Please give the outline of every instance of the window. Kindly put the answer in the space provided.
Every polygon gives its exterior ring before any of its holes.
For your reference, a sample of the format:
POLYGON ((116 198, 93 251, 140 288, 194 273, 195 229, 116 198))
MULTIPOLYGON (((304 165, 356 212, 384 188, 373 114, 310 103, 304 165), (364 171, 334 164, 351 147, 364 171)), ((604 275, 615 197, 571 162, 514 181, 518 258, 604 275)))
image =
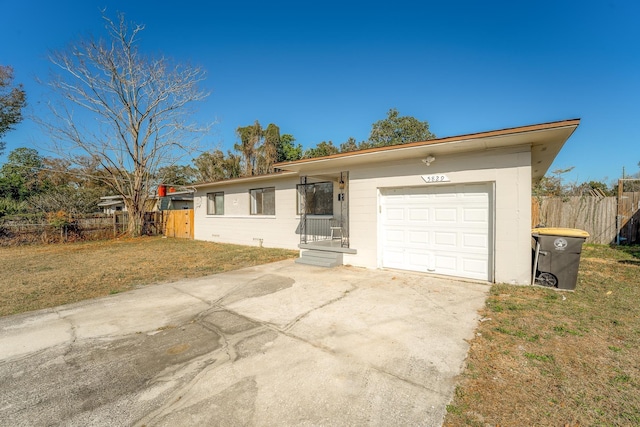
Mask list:
POLYGON ((251 207, 251 215, 275 215, 275 189, 273 186, 268 188, 250 189, 251 207))
POLYGON ((207 193, 207 215, 224 215, 224 192, 216 192, 214 193, 207 193))
POLYGON ((299 216, 302 212, 301 194, 305 193, 304 204, 306 214, 315 215, 333 215, 333 182, 319 182, 321 183, 316 183, 297 186, 298 192, 298 200, 297 213, 299 216))

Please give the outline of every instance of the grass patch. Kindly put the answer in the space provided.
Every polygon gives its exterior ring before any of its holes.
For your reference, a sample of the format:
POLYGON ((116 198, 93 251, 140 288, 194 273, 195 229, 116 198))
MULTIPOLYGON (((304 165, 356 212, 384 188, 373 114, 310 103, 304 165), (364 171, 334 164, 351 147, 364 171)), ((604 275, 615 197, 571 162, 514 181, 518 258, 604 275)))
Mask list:
POLYGON ((560 292, 539 287, 496 285, 492 287, 486 306, 479 315, 493 319, 479 324, 475 338, 471 341, 467 366, 461 378, 453 400, 448 407, 444 426, 505 425, 638 425, 640 421, 640 366, 637 361, 640 345, 640 310, 637 303, 640 299, 640 247, 613 248, 601 245, 584 245, 576 292, 560 292))
POLYGON ((208 275, 281 260, 297 256, 298 251, 231 245, 181 239, 154 237, 35 246, 0 247, 0 263, 3 267, 3 273, 0 277, 0 316, 15 314, 127 291, 140 286, 208 275))

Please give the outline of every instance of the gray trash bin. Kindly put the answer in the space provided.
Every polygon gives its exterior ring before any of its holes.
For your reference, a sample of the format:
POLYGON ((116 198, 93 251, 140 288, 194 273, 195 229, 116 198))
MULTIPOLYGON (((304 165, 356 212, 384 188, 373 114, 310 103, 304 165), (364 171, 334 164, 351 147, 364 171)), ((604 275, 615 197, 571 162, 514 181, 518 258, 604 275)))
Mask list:
POLYGON ((572 290, 576 287, 579 264, 582 246, 589 234, 584 230, 565 228, 534 228, 532 234, 534 243, 533 254, 534 259, 532 280, 534 284, 566 290, 572 290))

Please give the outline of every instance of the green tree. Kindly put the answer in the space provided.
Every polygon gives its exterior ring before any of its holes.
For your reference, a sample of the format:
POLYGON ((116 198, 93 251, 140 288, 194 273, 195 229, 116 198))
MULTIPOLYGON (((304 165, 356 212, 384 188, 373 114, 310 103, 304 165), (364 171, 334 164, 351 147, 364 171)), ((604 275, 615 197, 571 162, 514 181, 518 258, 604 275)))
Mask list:
POLYGON ((12 67, 0 65, 0 155, 2 154, 6 145, 2 139, 7 132, 13 129, 15 125, 22 121, 22 111, 26 104, 26 94, 21 84, 12 87, 13 79, 13 71, 12 67))
POLYGON ((0 196, 18 201, 24 201, 33 195, 42 192, 51 186, 43 171, 44 165, 44 160, 35 149, 22 147, 14 150, 8 155, 8 160, 0 169, 0 196))
POLYGON ((218 149, 211 152, 206 152, 194 159, 194 163, 196 170, 197 182, 214 182, 226 179, 238 178, 242 175, 242 156, 229 151, 225 154, 218 149))
POLYGON ((159 169, 157 178, 160 183, 177 186, 181 186, 193 184, 196 180, 197 173, 196 169, 189 165, 169 165, 171 166, 166 166, 159 169))
POLYGON ((256 174, 257 170, 257 149, 263 137, 263 129, 259 122, 256 120, 253 125, 237 127, 236 132, 240 141, 234 145, 234 149, 240 152, 243 156, 244 170, 244 176, 250 176, 256 174))
POLYGON ((22 214, 28 212, 28 204, 24 201, 19 201, 8 198, 0 197, 0 219, 4 216, 9 215, 22 214))
POLYGON ((560 180, 556 177, 550 176, 546 176, 542 177, 538 183, 536 183, 532 189, 532 195, 536 197, 549 196, 561 196, 564 192, 560 184, 560 180))
POLYGON ((268 127, 264 130, 262 143, 258 149, 258 157, 257 161, 258 169, 258 174, 265 174, 273 172, 273 164, 277 161, 278 149, 281 139, 279 127, 272 123, 267 126, 268 127))
POLYGON ((306 150, 303 157, 306 158, 311 158, 322 157, 336 154, 340 151, 331 141, 325 142, 327 141, 322 141, 314 147, 306 150))
POLYGON ((594 180, 580 184, 577 188, 578 192, 583 195, 591 195, 610 196, 614 196, 617 192, 606 183, 601 181, 592 181, 594 180))
POLYGON ((292 134, 283 134, 280 138, 280 142, 277 148, 277 163, 283 162, 287 162, 299 160, 303 157, 303 149, 301 144, 294 145, 295 139, 292 134))
POLYGON ((372 147, 378 147, 402 144, 413 142, 424 141, 437 138, 430 131, 428 121, 420 121, 413 117, 409 116, 400 116, 397 109, 390 109, 387 114, 387 118, 374 123, 368 140, 368 145, 372 147))
POLYGON ((347 141, 346 141, 340 145, 339 151, 343 153, 346 152, 350 152, 362 149, 364 148, 363 146, 364 142, 361 142, 359 145, 354 137, 349 137, 347 141))
POLYGON ((85 155, 98 160, 106 182, 115 194, 121 195, 129 213, 128 233, 136 237, 141 233, 150 193, 156 184, 155 180, 161 167, 177 163, 196 149, 199 136, 209 129, 190 122, 194 104, 205 99, 209 94, 198 88, 206 75, 201 68, 173 63, 164 56, 155 57, 142 54, 138 48, 140 36, 145 26, 130 24, 121 13, 116 22, 103 15, 108 35, 107 40, 81 39, 68 49, 52 53, 49 58, 59 71, 49 83, 60 102, 49 104, 56 120, 41 122, 57 143, 59 155, 72 161, 79 155, 85 155), (80 108, 82 120, 78 120, 74 108, 80 108))

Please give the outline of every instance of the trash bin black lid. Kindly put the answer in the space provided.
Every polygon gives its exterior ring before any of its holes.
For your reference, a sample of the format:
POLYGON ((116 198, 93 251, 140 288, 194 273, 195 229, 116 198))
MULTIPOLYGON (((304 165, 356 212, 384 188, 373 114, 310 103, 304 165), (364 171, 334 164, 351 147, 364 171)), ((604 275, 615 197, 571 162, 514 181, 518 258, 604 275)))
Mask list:
POLYGON ((587 238, 590 236, 588 232, 580 229, 566 228, 558 228, 549 227, 545 228, 532 228, 532 234, 537 235, 548 235, 570 237, 576 237, 587 238))

